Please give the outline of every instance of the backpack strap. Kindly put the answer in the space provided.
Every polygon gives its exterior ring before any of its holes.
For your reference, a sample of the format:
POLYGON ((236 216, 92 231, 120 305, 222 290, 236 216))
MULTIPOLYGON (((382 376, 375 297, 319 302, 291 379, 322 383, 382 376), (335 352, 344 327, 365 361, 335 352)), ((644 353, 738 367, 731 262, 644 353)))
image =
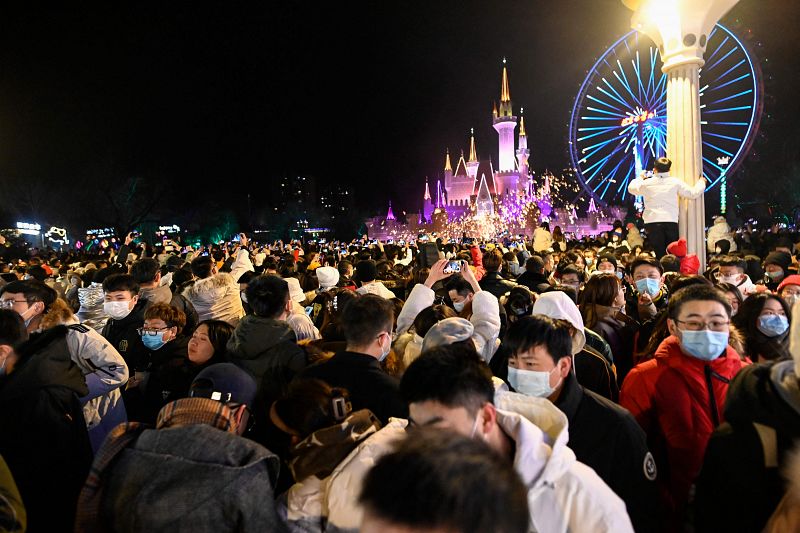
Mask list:
POLYGON ((754 422, 752 422, 761 442, 764 456, 764 464, 766 468, 778 468, 778 453, 777 434, 774 428, 754 422))

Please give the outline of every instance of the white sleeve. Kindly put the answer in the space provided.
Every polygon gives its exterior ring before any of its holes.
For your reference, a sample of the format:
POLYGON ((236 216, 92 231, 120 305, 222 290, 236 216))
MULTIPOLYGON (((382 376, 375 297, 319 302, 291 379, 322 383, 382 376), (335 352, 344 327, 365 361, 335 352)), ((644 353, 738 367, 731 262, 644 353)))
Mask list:
POLYGON ((644 181, 641 177, 637 177, 629 182, 628 189, 628 193, 635 195, 642 195, 642 189, 644 185, 644 181))
POLYGON ((695 181, 694 185, 690 186, 686 184, 683 180, 676 178, 678 185, 678 192, 679 196, 690 199, 696 198, 702 195, 705 190, 705 180, 699 179, 695 181))
POLYGON ((129 375, 128 368, 123 358, 110 342, 100 335, 96 330, 83 326, 87 331, 70 329, 66 339, 72 360, 80 367, 85 377, 90 390, 88 398, 92 398, 118 388, 127 382, 129 375))
POLYGON ((423 284, 417 284, 413 288, 400 313, 397 319, 397 324, 396 335, 400 335, 408 331, 417 315, 420 311, 434 304, 435 295, 434 291, 423 284))
POLYGON ((498 299, 492 294, 486 291, 480 291, 474 295, 472 302, 472 315, 469 320, 473 324, 474 330, 474 334, 480 337, 484 345, 484 357, 494 352, 494 343, 499 335, 501 324, 498 299))
POLYGON ((254 267, 249 257, 249 250, 241 248, 236 252, 236 257, 231 266, 231 270, 230 274, 236 283, 241 276, 241 275, 248 271, 254 271, 254 267))

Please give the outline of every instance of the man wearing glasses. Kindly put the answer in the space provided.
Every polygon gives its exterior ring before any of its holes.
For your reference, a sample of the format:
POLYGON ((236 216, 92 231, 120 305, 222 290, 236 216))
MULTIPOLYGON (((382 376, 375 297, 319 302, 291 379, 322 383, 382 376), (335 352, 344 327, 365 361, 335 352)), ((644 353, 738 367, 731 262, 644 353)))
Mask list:
POLYGON ((670 299, 668 309, 668 327, 671 335, 662 342, 652 359, 636 366, 627 376, 620 395, 620 403, 632 413, 647 434, 649 446, 659 466, 658 478, 667 516, 678 521, 670 526, 679 526, 683 518, 691 487, 700 470, 708 441, 713 430, 722 422, 726 395, 730 381, 744 365, 740 357, 728 344, 731 308, 726 296, 720 291, 707 285, 692 285, 678 291, 670 299))

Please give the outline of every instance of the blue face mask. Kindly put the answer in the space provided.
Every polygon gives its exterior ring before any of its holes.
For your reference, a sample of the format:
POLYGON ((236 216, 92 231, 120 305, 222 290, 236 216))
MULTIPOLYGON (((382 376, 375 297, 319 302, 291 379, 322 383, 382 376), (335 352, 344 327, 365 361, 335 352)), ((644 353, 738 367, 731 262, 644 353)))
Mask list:
POLYGON ((654 297, 658 295, 660 291, 660 285, 659 280, 655 279, 648 278, 644 278, 636 281, 636 288, 639 293, 646 293, 652 297, 654 297))
POLYGON ((773 315, 764 315, 759 317, 757 328, 760 331, 765 335, 769 337, 775 337, 783 334, 789 328, 789 323, 786 316, 771 314, 773 315))
POLYGON ((163 347, 166 343, 163 339, 163 334, 153 336, 145 334, 141 336, 144 346, 150 350, 157 350, 163 347))
POLYGON ((681 330, 680 341, 682 350, 686 353, 698 359, 705 361, 711 361, 717 358, 725 351, 728 344, 729 332, 717 332, 708 330, 692 331, 681 330))

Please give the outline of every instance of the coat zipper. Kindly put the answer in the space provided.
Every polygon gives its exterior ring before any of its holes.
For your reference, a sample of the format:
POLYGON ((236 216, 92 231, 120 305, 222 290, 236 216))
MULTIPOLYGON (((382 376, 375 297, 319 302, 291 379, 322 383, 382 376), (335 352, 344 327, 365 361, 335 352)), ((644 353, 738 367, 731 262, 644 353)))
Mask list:
POLYGON ((710 365, 705 365, 704 370, 706 385, 709 397, 712 419, 714 424, 714 428, 718 427, 720 423, 720 417, 717 402, 714 394, 712 378, 716 378, 727 384, 731 381, 713 370, 710 365))

